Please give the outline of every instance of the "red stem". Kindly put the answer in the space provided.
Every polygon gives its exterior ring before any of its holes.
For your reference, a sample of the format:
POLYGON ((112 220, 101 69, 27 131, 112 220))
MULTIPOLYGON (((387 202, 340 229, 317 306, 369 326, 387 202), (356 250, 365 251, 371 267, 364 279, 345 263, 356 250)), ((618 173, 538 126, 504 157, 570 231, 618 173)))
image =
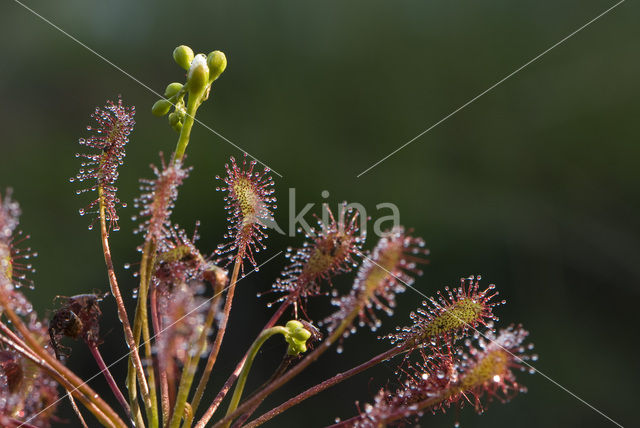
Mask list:
POLYGON ((100 202, 100 215, 101 237, 104 258, 107 269, 111 292, 116 301, 117 313, 123 327, 126 342, 129 348, 132 362, 135 367, 145 403, 147 407, 151 406, 149 394, 149 388, 134 336, 131 327, 124 302, 118 284, 113 264, 109 241, 109 235, 106 224, 104 201, 102 187, 99 188, 100 202))
POLYGON ((7 335, 9 340, 13 341, 16 345, 9 345, 15 348, 15 346, 19 346, 23 349, 21 352, 25 353, 29 353, 31 359, 36 361, 40 358, 36 354, 31 351, 28 345, 7 326, 0 320, 0 330, 6 335, 7 335))
MULTIPOLYGON (((8 337, 0 335, 0 341, 1 341, 11 347, 25 357, 38 364, 39 358, 37 355, 31 353, 31 351, 27 345, 7 327, 4 323, 0 322, 0 328, 8 337)), ((81 424, 85 428, 87 428, 87 425, 69 390, 67 390, 67 395, 73 410, 77 416, 81 424)), ((18 422, 19 426, 23 426, 22 423, 18 422)), ((5 415, 11 421, 12 419, 5 415)), ((1 419, 4 415, 0 415, 1 419)), ((31 419, 35 418, 34 415, 31 419)), ((31 425, 25 423, 25 425, 31 425)))
POLYGON ((118 401, 126 412, 128 417, 131 419, 131 410, 129 405, 127 401, 118 387, 115 380, 110 372, 101 355, 96 344, 92 343, 87 343, 90 350, 108 384, 115 396, 118 401))
POLYGON ((251 428, 259 426, 292 407, 299 404, 303 401, 353 376, 384 361, 394 357, 404 351, 405 347, 394 347, 381 354, 376 356, 364 363, 347 371, 338 374, 313 387, 310 388, 247 424, 245 428, 251 428))
MULTIPOLYGON (((207 422, 213 415, 226 395, 237 379, 241 371, 248 356, 249 351, 248 349, 244 356, 238 364, 221 389, 203 416, 201 421, 206 419, 207 422)), ((282 303, 282 304, 263 328, 261 331, 273 327, 288 307, 292 303, 288 300, 282 303)))
MULTIPOLYGON (((172 404, 169 396, 168 375, 164 362, 162 361, 166 361, 162 358, 153 358, 156 362, 160 383, 161 403, 163 421, 163 425, 166 425, 169 421, 172 404)), ((155 285, 150 284, 150 290, 149 294, 152 325, 156 342, 159 340, 162 333, 158 314, 157 301, 157 289, 155 285)))
MULTIPOLYGON (((363 301, 353 307, 353 309, 342 321, 338 327, 333 331, 329 337, 319 344, 317 348, 291 369, 252 397, 247 400, 232 413, 227 415, 212 427, 219 428, 224 426, 245 413, 252 410, 255 405, 259 403, 276 390, 299 374, 320 357, 324 352, 330 348, 333 343, 343 336, 344 332, 353 322, 364 306, 363 301)), ((195 428, 203 428, 208 421, 203 417, 195 428)))

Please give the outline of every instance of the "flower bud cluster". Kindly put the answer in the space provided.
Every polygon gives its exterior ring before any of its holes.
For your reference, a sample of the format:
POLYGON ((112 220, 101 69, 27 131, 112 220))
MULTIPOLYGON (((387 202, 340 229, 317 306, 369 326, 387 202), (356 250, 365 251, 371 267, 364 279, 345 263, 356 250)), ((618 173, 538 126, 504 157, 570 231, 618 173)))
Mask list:
POLYGON ((311 337, 312 333, 306 329, 304 325, 300 321, 294 320, 287 321, 285 328, 289 331, 285 335, 285 339, 288 344, 287 355, 297 355, 306 352, 307 348, 307 340, 311 337))
POLYGON ((166 87, 163 98, 157 101, 152 107, 152 113, 157 116, 164 116, 168 114, 169 125, 179 133, 187 115, 187 104, 184 99, 186 95, 193 98, 197 105, 208 98, 211 85, 224 71, 227 65, 226 55, 219 51, 213 51, 206 56, 201 53, 195 55, 191 48, 185 45, 181 45, 174 50, 173 57, 176 63, 187 72, 185 83, 173 82, 166 87), (173 107, 173 112, 169 113, 173 107))

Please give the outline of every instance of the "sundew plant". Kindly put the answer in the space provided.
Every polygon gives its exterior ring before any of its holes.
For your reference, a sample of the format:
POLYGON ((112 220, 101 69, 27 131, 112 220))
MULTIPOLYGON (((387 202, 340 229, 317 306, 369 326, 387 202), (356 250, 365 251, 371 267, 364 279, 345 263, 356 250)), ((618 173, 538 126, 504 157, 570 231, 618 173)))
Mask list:
POLYGON ((48 320, 37 315, 28 299, 33 256, 19 227, 20 208, 9 188, 0 194, 0 427, 46 427, 59 420, 55 411, 66 401, 76 412, 70 426, 202 428, 277 425, 279 414, 383 362, 397 366, 392 379, 373 379, 376 390, 367 403, 354 401, 352 418, 333 422, 336 427, 412 426, 433 413, 466 407, 481 414, 492 401, 507 402, 526 388, 519 381, 520 372, 534 372, 528 361, 535 359, 526 329, 517 324, 498 326, 496 312, 503 303, 493 285, 482 285, 480 276, 460 279, 459 285, 439 291, 412 312, 392 318, 398 294, 415 287, 429 258, 425 242, 410 229, 396 224, 371 243, 359 225, 359 212, 342 205, 305 234, 305 242, 298 248, 287 248, 288 263, 281 275, 257 290, 270 318, 232 371, 218 365, 231 313, 245 310, 232 303, 242 278, 256 271, 268 242, 267 230, 277 208, 274 192, 275 183, 268 169, 246 155, 212 164, 187 158, 191 132, 199 108, 209 99, 212 86, 226 69, 227 61, 222 51, 196 55, 188 46, 180 46, 173 51, 174 61, 186 72, 184 82, 172 82, 150 110, 153 115, 167 118, 170 127, 178 136, 174 153, 159 156, 145 178, 140 178, 140 194, 132 203, 136 211, 140 261, 134 265, 138 282, 136 307, 126 307, 112 259, 109 237, 120 229, 118 211, 126 203, 118 198, 118 168, 124 163, 127 145, 135 143, 135 114, 143 114, 126 104, 126 95, 93 111, 88 137, 79 139, 79 170, 69 174, 81 200, 79 209, 102 248, 110 290, 83 290, 83 294, 58 298, 48 320), (223 193, 228 224, 217 225, 225 239, 215 248, 200 248, 196 226, 187 231, 172 220, 172 212, 193 168, 219 171, 216 190, 223 193), (375 330, 388 349, 377 355, 369 355, 358 365, 324 380, 270 409, 262 405, 266 398, 304 371, 314 371, 313 363, 331 349, 350 353, 349 336, 364 328, 375 330), (120 326, 111 326, 129 348, 127 377, 115 379, 100 351, 105 326, 101 326, 102 306, 106 299, 115 299, 120 326), (102 397, 66 364, 71 351, 78 346, 87 346, 114 397, 102 397), (244 391, 253 363, 265 341, 280 342, 282 356, 273 375, 254 391, 244 391), (349 277, 353 287, 344 291, 332 284, 337 276, 349 277), (327 303, 329 314, 318 315, 311 299, 327 303))

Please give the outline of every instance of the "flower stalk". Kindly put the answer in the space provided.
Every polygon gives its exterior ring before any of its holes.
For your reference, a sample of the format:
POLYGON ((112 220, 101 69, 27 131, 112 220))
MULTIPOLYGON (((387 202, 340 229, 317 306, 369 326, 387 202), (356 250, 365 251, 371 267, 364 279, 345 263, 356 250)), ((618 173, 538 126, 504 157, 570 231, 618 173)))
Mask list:
MULTIPOLYGON (((322 342, 320 346, 313 351, 294 367, 241 405, 233 412, 214 425, 214 428, 226 427, 230 422, 252 408, 266 397, 292 379, 314 362, 342 336, 347 328, 350 327, 359 312, 360 307, 356 307, 333 332, 329 337, 322 342)), ((209 422, 203 418, 197 423, 196 428, 203 428, 209 422)))
MULTIPOLYGON (((215 318, 221 293, 223 284, 219 284, 219 288, 215 288, 213 301, 209 307, 208 313, 198 340, 197 349, 188 360, 183 369, 179 387, 172 414, 169 424, 170 427, 178 427, 183 416, 185 420, 192 420, 193 416, 192 406, 187 403, 188 397, 200 357, 206 346, 206 342, 207 336, 215 318), (185 409, 189 410, 185 416, 185 409)), ((211 368, 215 362, 215 358, 212 359, 211 368)), ((237 273, 234 279, 232 276, 232 281, 237 280, 237 273)), ((214 354, 212 351, 209 357, 214 354)), ((208 361, 207 367, 210 365, 208 361)), ((227 299, 230 299, 228 294, 227 299)))
MULTIPOLYGON (((211 418, 226 395, 240 375, 241 372, 249 355, 250 349, 249 349, 240 361, 204 414, 203 419, 209 420, 211 418)), ((208 374, 205 370, 205 374, 203 374, 191 404, 194 414, 197 409, 204 392, 208 378, 208 374)), ((289 301, 284 301, 262 330, 263 331, 273 327, 289 306, 291 302, 289 301)), ((192 417, 185 422, 185 426, 191 426, 193 419, 192 417)))
MULTIPOLYGON (((172 104, 177 111, 169 115, 170 122, 174 128, 179 130, 179 136, 175 151, 170 165, 175 168, 183 161, 198 108, 208 96, 211 84, 226 68, 226 59, 222 53, 216 51, 209 55, 216 61, 202 61, 202 53, 195 57, 191 49, 185 46, 179 46, 174 52, 174 58, 178 64, 189 71, 186 85, 172 84, 167 87, 166 95, 170 96, 170 100, 161 100, 153 107, 153 113, 157 115, 167 114, 172 104), (188 91, 188 97, 186 113, 183 109, 183 97, 188 91), (210 66, 214 69, 210 73, 210 66)), ((139 296, 134 324, 136 345, 139 345, 140 331, 144 336, 147 359, 151 360, 151 355, 147 307, 147 301, 152 271, 155 264, 155 252, 157 245, 152 234, 148 234, 144 244, 141 262, 139 296)), ((189 391, 183 389, 190 387, 191 382, 188 378, 183 377, 171 421, 173 427, 180 416, 176 414, 176 410, 182 413, 189 391)), ((163 419, 165 423, 169 418, 170 401, 166 373, 161 373, 161 399, 163 411, 163 419)), ((154 396, 152 406, 157 418, 157 404, 154 396)), ((191 370, 186 370, 183 374, 195 371, 196 366, 191 370)), ((153 377, 153 370, 149 373, 150 381, 153 377)))
MULTIPOLYGON (((263 330, 251 346, 246 360, 241 371, 230 403, 227 411, 227 415, 232 414, 238 405, 250 370, 254 359, 257 353, 266 340, 277 334, 282 334, 289 345, 287 352, 290 355, 296 355, 306 351, 306 342, 311 335, 300 322, 291 320, 287 323, 286 327, 278 326, 273 327, 263 330)), ((227 428, 231 425, 231 420, 224 426, 227 428)))

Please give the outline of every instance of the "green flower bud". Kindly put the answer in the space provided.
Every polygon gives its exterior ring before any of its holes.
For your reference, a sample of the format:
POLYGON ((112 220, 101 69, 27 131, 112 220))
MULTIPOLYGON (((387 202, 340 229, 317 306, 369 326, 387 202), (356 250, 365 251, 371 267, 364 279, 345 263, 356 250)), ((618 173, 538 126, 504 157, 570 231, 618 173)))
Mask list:
POLYGON ((203 91, 209 83, 209 67, 207 66, 206 57, 202 54, 197 54, 191 63, 187 76, 187 84, 190 92, 195 92, 195 93, 203 91))
POLYGON ((194 57, 193 50, 189 47, 185 45, 181 45, 174 49, 173 54, 174 59, 179 66, 186 70, 189 70, 190 65, 194 57))
POLYGON ((174 96, 176 94, 183 88, 183 84, 182 84, 178 82, 174 82, 169 84, 166 88, 164 93, 165 97, 170 98, 174 96))
POLYGON ((179 121, 174 125, 172 125, 172 130, 173 128, 176 132, 180 133, 183 126, 183 122, 179 121))
POLYGON ((226 69, 227 63, 226 57, 224 53, 220 51, 213 51, 208 55, 207 59, 207 63, 210 70, 210 80, 212 81, 216 80, 219 76, 226 69))
POLYGON ((169 111, 172 105, 168 100, 162 99, 155 102, 152 108, 152 114, 153 114, 160 117, 166 115, 169 111))
POLYGON ((179 116, 176 112, 171 112, 173 113, 169 114, 168 119, 171 126, 173 127, 180 121, 180 117, 179 116))
POLYGON ((286 352, 290 355, 297 355, 307 351, 306 342, 311 336, 311 332, 305 329, 303 324, 295 320, 287 321, 285 328, 290 331, 285 335, 285 339, 289 346, 286 352))
POLYGON ((295 320, 291 320, 286 323, 285 328, 287 328, 291 333, 300 329, 304 329, 304 325, 299 321, 295 320))

